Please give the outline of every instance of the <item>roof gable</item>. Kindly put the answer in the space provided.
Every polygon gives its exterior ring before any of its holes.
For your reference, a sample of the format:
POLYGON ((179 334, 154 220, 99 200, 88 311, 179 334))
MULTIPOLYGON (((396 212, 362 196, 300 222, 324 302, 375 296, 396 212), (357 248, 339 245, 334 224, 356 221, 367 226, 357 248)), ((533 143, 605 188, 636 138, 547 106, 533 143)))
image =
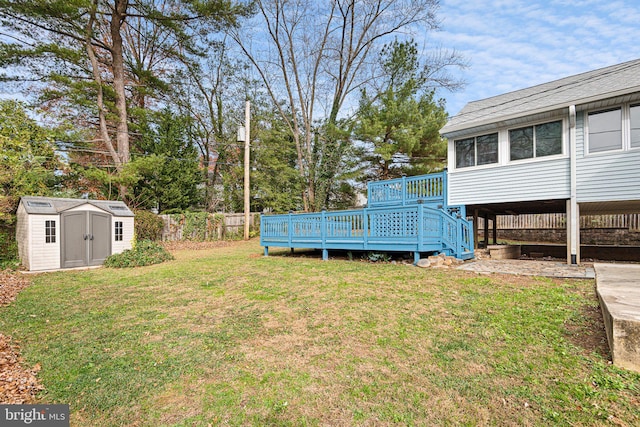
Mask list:
POLYGON ((570 106, 583 104, 624 94, 640 91, 640 59, 583 73, 527 88, 481 100, 470 102, 441 129, 440 133, 444 135, 466 129, 474 128, 501 121, 505 121, 518 117, 537 114, 570 106))
POLYGON ((33 196, 23 196, 20 202, 28 214, 56 215, 60 213, 86 204, 94 206, 114 216, 118 216, 125 217, 134 216, 133 212, 128 208, 124 202, 120 201, 110 201, 82 199, 60 198, 33 196))

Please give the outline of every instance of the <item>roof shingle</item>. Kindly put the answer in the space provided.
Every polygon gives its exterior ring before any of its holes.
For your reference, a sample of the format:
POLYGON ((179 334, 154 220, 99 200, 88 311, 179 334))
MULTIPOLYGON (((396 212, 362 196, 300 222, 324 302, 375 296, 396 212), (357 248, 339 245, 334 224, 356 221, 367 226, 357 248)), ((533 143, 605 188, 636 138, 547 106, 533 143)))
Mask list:
POLYGON ((572 105, 577 105, 626 93, 640 91, 640 59, 583 73, 527 88, 481 100, 470 102, 456 115, 451 118, 441 130, 441 134, 445 134, 517 117, 563 108, 572 105))

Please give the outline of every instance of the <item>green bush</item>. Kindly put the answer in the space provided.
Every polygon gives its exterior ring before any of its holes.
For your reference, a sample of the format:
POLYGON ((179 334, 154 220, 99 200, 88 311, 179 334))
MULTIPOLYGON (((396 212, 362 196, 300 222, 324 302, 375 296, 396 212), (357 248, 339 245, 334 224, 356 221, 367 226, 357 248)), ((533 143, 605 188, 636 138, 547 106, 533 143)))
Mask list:
POLYGON ((16 269, 20 263, 18 257, 18 247, 15 238, 15 227, 4 227, 0 226, 0 270, 7 269, 16 269))
POLYGON ((139 241, 147 240, 156 241, 161 239, 164 223, 161 217, 151 212, 142 210, 140 211, 136 211, 135 216, 135 231, 136 239, 139 241))
POLYGON ((197 241, 217 240, 217 232, 216 230, 218 226, 224 224, 224 215, 218 214, 212 214, 205 212, 191 212, 187 211, 179 214, 172 214, 171 219, 182 226, 182 240, 197 241))
POLYGON ((155 242, 149 240, 137 241, 134 248, 130 250, 126 250, 121 253, 112 255, 105 260, 104 265, 111 268, 120 268, 144 266, 160 263, 174 258, 163 246, 155 242))

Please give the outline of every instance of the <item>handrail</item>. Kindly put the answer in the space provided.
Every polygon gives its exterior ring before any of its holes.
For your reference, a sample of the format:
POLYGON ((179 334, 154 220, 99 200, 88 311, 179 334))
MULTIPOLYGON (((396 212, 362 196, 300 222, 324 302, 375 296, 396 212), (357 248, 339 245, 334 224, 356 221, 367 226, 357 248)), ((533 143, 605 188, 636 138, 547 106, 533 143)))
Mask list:
POLYGON ((418 203, 420 200, 425 203, 435 203, 446 205, 446 171, 439 173, 407 177, 381 181, 369 182, 367 187, 368 205, 372 207, 376 206, 403 205, 418 203))
POLYGON ((407 206, 375 207, 353 210, 313 213, 291 213, 284 215, 266 215, 261 217, 261 244, 266 247, 271 246, 308 247, 326 250, 344 248, 367 250, 371 244, 383 245, 389 251, 410 249, 421 253, 426 247, 428 251, 443 251, 451 255, 461 257, 465 254, 473 253, 471 223, 459 214, 453 215, 445 209, 439 209, 419 203, 407 206))

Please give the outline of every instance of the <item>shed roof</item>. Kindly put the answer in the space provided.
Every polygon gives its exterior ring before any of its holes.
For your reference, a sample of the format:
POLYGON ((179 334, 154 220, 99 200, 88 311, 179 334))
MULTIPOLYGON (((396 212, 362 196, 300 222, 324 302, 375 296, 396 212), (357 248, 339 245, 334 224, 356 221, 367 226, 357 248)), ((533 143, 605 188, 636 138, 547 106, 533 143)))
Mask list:
POLYGON ((481 100, 470 102, 456 115, 452 117, 440 131, 442 135, 453 133, 466 129, 482 127, 488 124, 565 108, 571 105, 580 105, 604 99, 640 91, 640 59, 631 61, 583 73, 527 88, 481 100))
POLYGON ((131 217, 135 215, 127 206, 124 202, 120 201, 96 200, 82 199, 60 198, 33 196, 23 196, 20 201, 28 214, 57 214, 82 205, 87 204, 94 206, 115 216, 124 217, 131 217))

